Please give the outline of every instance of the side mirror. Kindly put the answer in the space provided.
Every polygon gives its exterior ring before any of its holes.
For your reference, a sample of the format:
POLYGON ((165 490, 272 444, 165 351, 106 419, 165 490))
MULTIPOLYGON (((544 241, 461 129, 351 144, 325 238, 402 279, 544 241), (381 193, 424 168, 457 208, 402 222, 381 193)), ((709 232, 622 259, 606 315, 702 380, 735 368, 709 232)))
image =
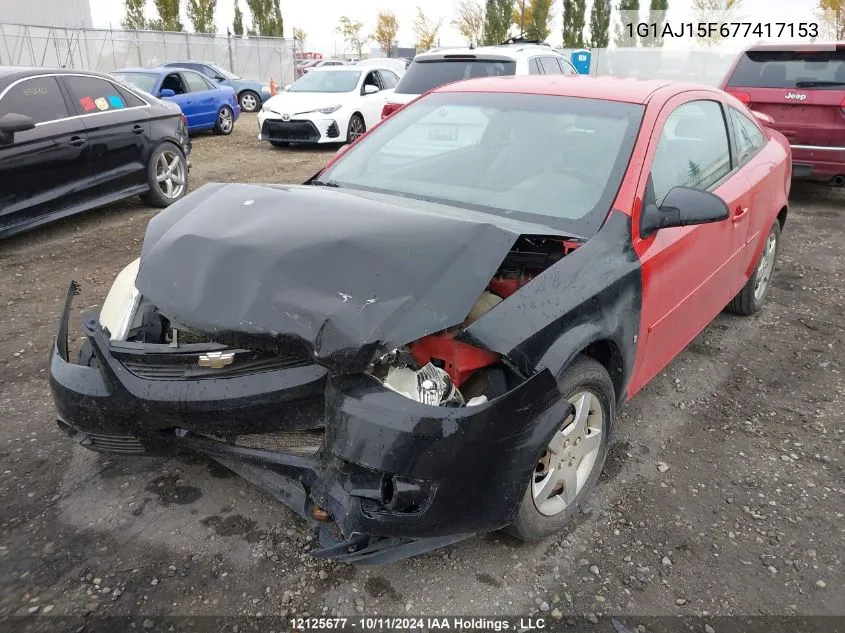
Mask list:
POLYGON ((751 112, 758 121, 763 125, 769 127, 773 126, 775 122, 772 117, 764 113, 757 111, 752 110, 751 112))
POLYGON ((25 115, 14 113, 8 113, 0 118, 0 143, 5 144, 9 144, 13 142, 15 133, 31 130, 35 128, 36 124, 32 118, 25 115))
POLYGON ((363 90, 363 94, 366 95, 374 94, 379 92, 380 90, 377 86, 370 84, 368 84, 364 86, 363 90))
POLYGON ((642 237, 646 237, 658 230, 664 228, 696 225, 721 221, 729 218, 729 210, 725 202, 719 197, 713 193, 686 187, 675 187, 668 193, 660 206, 650 204, 644 207, 640 224, 640 232, 642 237))
POLYGON ((176 95, 175 91, 171 89, 165 88, 166 89, 161 89, 159 93, 159 97, 164 98, 169 97, 173 97, 176 95))
POLYGON ((218 83, 222 83, 222 82, 226 81, 225 77, 220 76, 216 76, 215 79, 218 83))

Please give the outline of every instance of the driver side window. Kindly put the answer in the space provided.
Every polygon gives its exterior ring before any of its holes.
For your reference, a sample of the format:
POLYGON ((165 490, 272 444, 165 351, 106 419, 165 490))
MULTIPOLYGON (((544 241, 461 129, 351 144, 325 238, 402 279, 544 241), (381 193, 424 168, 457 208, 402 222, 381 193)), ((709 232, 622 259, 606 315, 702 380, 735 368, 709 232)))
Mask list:
POLYGON ((188 92, 185 87, 178 73, 171 73, 166 76, 161 85, 161 90, 170 89, 174 91, 176 95, 184 94, 188 92))
POLYGON ((376 71, 370 71, 367 75, 363 83, 361 90, 361 95, 366 94, 365 90, 367 85, 375 86, 376 88, 380 88, 376 75, 376 71))
POLYGON ((650 177, 652 198, 649 202, 660 206, 670 190, 678 186, 689 187, 706 191, 732 170, 726 124, 722 108, 718 102, 701 100, 685 103, 674 110, 667 119, 660 137, 654 157, 650 177))

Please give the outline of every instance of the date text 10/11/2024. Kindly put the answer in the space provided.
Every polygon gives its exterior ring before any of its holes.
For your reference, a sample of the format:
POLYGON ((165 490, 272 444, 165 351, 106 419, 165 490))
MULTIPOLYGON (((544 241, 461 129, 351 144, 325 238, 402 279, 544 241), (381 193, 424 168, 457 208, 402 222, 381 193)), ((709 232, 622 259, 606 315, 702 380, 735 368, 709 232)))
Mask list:
POLYGON ((490 632, 513 631, 541 631, 547 628, 545 619, 528 617, 518 618, 496 618, 467 616, 445 617, 415 617, 401 616, 397 617, 383 616, 370 617, 361 616, 357 617, 300 617, 290 618, 291 628, 296 631, 337 630, 384 631, 437 630, 446 630, 490 632))
POLYGON ((650 22, 626 22, 623 26, 625 32, 628 37, 650 38, 654 39, 663 38, 705 38, 709 39, 720 38, 814 38, 819 36, 819 24, 814 22, 682 22, 673 24, 669 22, 662 23, 650 22))

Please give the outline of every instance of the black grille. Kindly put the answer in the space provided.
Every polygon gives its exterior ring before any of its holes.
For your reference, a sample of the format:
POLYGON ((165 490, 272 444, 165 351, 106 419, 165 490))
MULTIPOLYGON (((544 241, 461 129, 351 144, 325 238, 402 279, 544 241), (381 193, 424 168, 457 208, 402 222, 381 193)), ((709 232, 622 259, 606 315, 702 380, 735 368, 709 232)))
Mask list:
POLYGON ((309 121, 290 121, 266 120, 262 127, 262 137, 266 140, 285 142, 315 142, 319 141, 321 135, 313 123, 309 121))
POLYGON ((300 366, 308 362, 299 357, 287 356, 275 356, 270 358, 247 360, 239 360, 236 355, 235 361, 230 365, 220 368, 199 367, 199 354, 181 354, 159 360, 150 355, 144 357, 132 358, 125 357, 120 359, 124 367, 138 377, 155 380, 194 379, 214 379, 234 377, 300 366))
POLYGON ((144 446, 137 438, 130 436, 96 434, 86 433, 86 438, 81 441, 82 445, 91 450, 100 452, 126 454, 137 454, 147 452, 144 446))

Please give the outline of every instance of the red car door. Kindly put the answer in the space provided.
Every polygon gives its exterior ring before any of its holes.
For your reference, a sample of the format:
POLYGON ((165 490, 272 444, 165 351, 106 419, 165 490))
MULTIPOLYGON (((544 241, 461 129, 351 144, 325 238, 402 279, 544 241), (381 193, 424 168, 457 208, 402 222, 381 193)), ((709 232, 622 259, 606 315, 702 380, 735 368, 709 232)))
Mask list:
POLYGON ((642 306, 637 356, 629 390, 632 396, 665 366, 722 310, 741 287, 741 271, 746 250, 750 199, 748 178, 733 165, 724 105, 711 92, 686 92, 671 99, 663 106, 656 121, 646 156, 637 194, 643 205, 659 203, 674 186, 685 186, 711 191, 726 201, 731 215, 727 220, 701 225, 662 229, 644 238, 639 235, 639 212, 635 209, 633 235, 634 247, 641 261, 643 280, 642 306))

